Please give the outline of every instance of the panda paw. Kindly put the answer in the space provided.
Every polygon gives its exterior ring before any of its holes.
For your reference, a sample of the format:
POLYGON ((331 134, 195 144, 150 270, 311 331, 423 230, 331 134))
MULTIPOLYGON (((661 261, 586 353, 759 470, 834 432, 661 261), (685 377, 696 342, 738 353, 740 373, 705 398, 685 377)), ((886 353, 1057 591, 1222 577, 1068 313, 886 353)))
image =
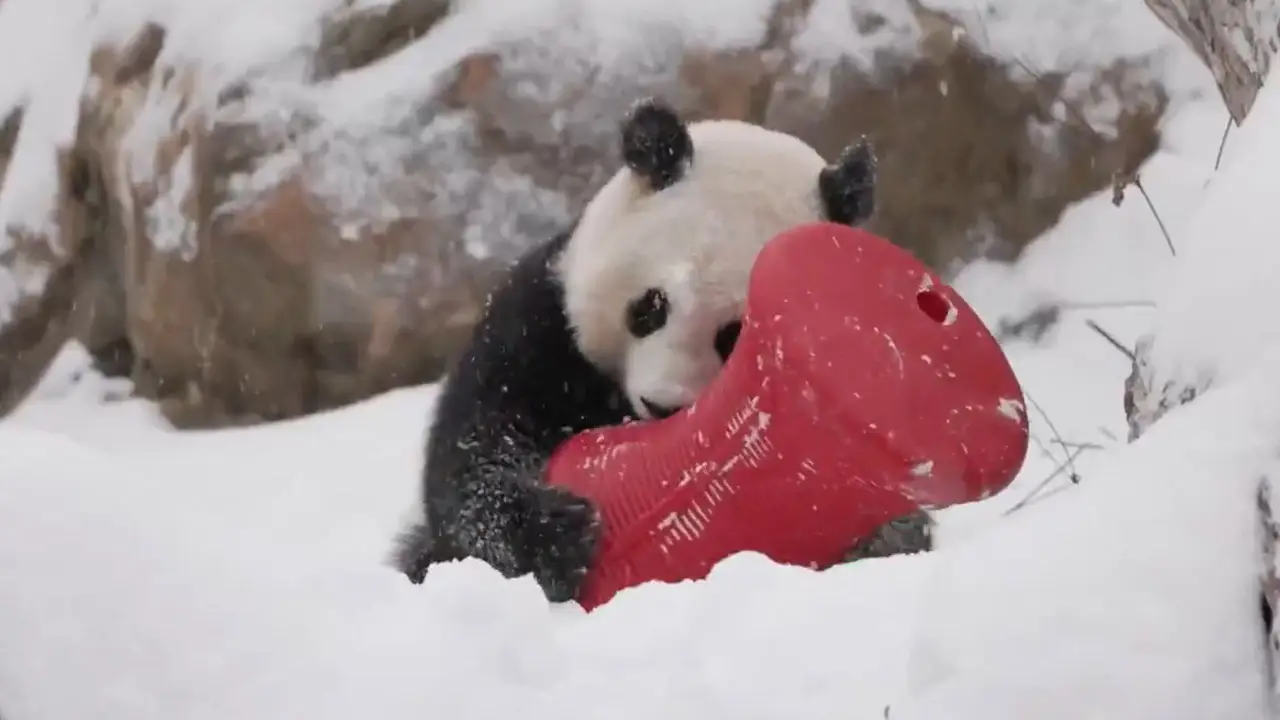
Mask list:
POLYGON ((549 600, 553 602, 565 602, 575 599, 587 572, 594 560, 598 537, 599 521, 594 506, 587 500, 560 488, 540 486, 531 490, 529 513, 525 526, 524 543, 531 572, 549 600))

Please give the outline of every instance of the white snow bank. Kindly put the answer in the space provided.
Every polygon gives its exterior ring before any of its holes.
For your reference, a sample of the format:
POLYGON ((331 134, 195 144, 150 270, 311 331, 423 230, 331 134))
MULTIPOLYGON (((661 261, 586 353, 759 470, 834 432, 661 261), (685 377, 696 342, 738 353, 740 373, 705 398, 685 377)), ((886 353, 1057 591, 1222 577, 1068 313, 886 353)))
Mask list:
POLYGON ((1274 283, 1280 275, 1280 254, 1273 235, 1277 217, 1270 178, 1280 155, 1280 80, 1267 84, 1247 122, 1231 140, 1237 147, 1189 219, 1171 225, 1180 253, 1163 283, 1155 323, 1154 361, 1164 377, 1213 377, 1213 387, 1191 403, 1169 413, 1132 446, 1108 452, 1081 486, 1049 503, 1027 509, 983 533, 937 553, 925 595, 918 647, 913 658, 910 701, 896 705, 891 718, 982 719, 1112 717, 1159 720, 1269 717, 1259 600, 1260 548, 1257 489, 1280 455, 1280 382, 1274 367, 1280 356, 1280 325, 1269 315, 1274 283))
POLYGON ((1180 235, 1180 260, 1162 288, 1151 359, 1158 378, 1192 385, 1228 379, 1257 365, 1280 362, 1280 322, 1275 318, 1277 280, 1280 276, 1280 253, 1277 249, 1277 229, 1280 225, 1280 205, 1275 198, 1276 163, 1280 163, 1280 135, 1275 131, 1280 119, 1280 83, 1273 79, 1263 87, 1247 120, 1230 135, 1221 173, 1210 184, 1202 209, 1180 235))
POLYGON ((268 428, 189 435, 138 428, 127 405, 85 407, 56 434, 49 395, 0 428, 0 577, 0 709, 15 718, 125 720, 227 718, 420 718, 561 717, 570 709, 609 718, 874 718, 900 689, 911 624, 898 621, 911 612, 926 558, 872 562, 827 575, 773 565, 758 556, 735 557, 698 588, 638 588, 589 616, 571 607, 549 608, 531 580, 506 581, 477 561, 439 567, 425 586, 414 586, 380 563, 415 484, 418 449, 431 391, 399 392, 348 410, 268 428), (129 434, 108 430, 131 425, 129 434))
POLYGON ((1280 450, 1280 381, 1263 373, 1219 389, 1168 415, 1133 445, 1117 451, 1081 487, 1053 501, 1027 508, 981 536, 937 554, 934 577, 925 584, 918 643, 913 654, 910 700, 893 706, 892 720, 1046 720, 1102 717, 1132 720, 1268 719, 1260 607, 1256 494, 1259 481, 1280 450))
MULTIPOLYGON (((1113 207, 1109 190, 1102 191, 1064 213, 1061 221, 1027 248, 1015 266, 981 260, 963 269, 952 282, 989 326, 996 327, 1004 319, 1023 317, 1041 304, 1059 304, 1063 308, 1060 320, 1039 343, 1009 342, 1004 349, 1030 398, 1032 446, 1020 475, 1006 491, 982 503, 959 506, 940 512, 938 542, 953 543, 998 521, 999 516, 1026 497, 1069 457, 1069 450, 1060 443, 1088 445, 1070 465, 1087 481, 1107 455, 1093 448, 1119 446, 1128 432, 1122 401, 1123 382, 1130 372, 1130 361, 1086 324, 1092 320, 1129 348, 1151 327, 1157 281, 1175 264, 1159 225, 1137 188, 1130 188, 1121 207, 1113 207)), ((1208 182, 1214 177, 1214 165, 1227 112, 1215 94, 1206 101, 1179 104, 1165 120, 1162 149, 1143 166, 1142 180, 1148 194, 1176 243, 1182 242, 1208 182)), ((1064 471, 1041 491, 1050 494, 1066 491, 1071 485, 1064 471)), ((1202 88, 1213 86, 1207 69, 1197 73, 1202 88)))

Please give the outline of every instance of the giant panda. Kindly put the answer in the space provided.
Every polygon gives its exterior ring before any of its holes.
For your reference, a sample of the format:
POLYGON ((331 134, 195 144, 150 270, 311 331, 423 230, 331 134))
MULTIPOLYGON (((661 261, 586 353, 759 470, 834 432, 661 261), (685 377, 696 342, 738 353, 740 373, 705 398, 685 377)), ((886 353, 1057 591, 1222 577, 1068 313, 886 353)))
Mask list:
POLYGON ((667 417, 693 401, 724 365, 738 337, 750 270, 761 247, 778 233, 805 222, 821 220, 853 225, 863 223, 873 212, 876 184, 875 157, 865 140, 849 146, 832 165, 799 138, 744 122, 717 119, 687 123, 665 102, 651 98, 637 103, 620 124, 620 148, 624 166, 590 199, 571 230, 526 253, 495 288, 463 354, 445 380, 429 430, 422 482, 421 517, 397 538, 393 564, 416 584, 422 582, 430 564, 469 557, 479 558, 509 578, 531 573, 551 602, 573 600, 595 550, 596 524, 589 501, 543 483, 542 469, 556 446, 578 432, 631 420, 667 417))

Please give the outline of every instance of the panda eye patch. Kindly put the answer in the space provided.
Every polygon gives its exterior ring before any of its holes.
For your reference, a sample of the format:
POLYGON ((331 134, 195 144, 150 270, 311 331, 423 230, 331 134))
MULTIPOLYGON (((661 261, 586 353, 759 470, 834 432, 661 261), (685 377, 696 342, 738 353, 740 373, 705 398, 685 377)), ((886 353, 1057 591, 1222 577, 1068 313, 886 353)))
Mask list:
POLYGON ((626 325, 629 332, 636 338, 644 338, 658 331, 666 324, 670 310, 669 300, 665 292, 657 288, 650 288, 642 295, 629 304, 626 311, 626 325))
POLYGON ((742 323, 739 321, 734 321, 724 325, 718 330, 714 339, 715 348, 722 361, 727 361, 735 346, 742 329, 742 323))

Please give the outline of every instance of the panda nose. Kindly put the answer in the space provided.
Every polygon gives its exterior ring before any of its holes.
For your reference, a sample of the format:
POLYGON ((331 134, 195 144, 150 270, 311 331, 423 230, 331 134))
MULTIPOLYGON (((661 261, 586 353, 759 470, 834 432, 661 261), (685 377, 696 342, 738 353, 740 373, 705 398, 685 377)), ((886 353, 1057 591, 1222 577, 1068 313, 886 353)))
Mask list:
POLYGON ((670 407, 657 404, 642 398, 641 400, 645 408, 654 419, 664 419, 673 415, 680 411, 682 407, 670 407))

